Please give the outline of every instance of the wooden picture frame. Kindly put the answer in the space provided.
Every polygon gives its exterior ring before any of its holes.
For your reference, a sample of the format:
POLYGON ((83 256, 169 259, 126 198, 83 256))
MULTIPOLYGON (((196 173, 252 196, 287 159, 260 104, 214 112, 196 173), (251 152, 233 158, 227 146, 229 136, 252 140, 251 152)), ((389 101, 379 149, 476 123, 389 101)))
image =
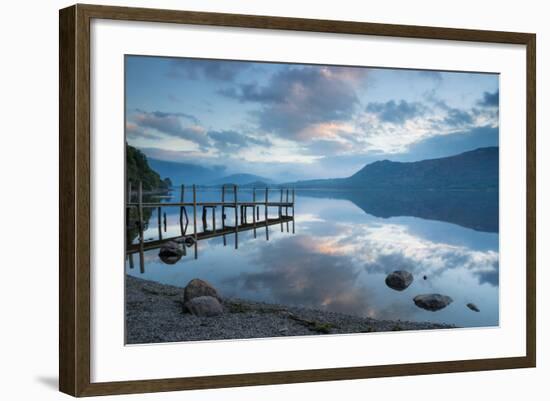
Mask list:
POLYGON ((535 193, 535 132, 536 110, 535 99, 536 39, 535 34, 383 24, 199 12, 84 5, 76 5, 60 10, 59 18, 60 36, 59 106, 60 142, 60 197, 59 210, 60 214, 59 327, 59 387, 62 392, 75 396, 83 396, 197 389, 367 378, 534 367, 536 362, 535 193), (91 209, 90 176, 90 20, 101 19, 215 26, 366 35, 524 45, 526 49, 527 93, 527 116, 526 120, 527 160, 526 295, 526 356, 514 357, 389 365, 255 373, 129 381, 92 383, 90 379, 91 345, 90 322, 90 223, 91 209))

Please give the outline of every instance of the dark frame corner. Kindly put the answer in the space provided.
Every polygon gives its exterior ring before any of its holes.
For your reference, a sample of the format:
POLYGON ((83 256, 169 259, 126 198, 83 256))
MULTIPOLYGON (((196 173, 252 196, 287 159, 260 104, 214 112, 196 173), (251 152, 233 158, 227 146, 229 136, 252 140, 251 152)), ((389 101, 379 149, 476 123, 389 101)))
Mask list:
POLYGON ((87 5, 78 4, 61 10, 59 14, 59 86, 60 93, 59 110, 60 191, 59 196, 60 249, 59 284, 59 387, 62 392, 75 396, 84 396, 181 390, 337 380, 534 367, 536 363, 536 175, 536 38, 536 34, 353 22, 167 10, 87 5), (264 28, 286 30, 449 40, 516 44, 526 46, 527 86, 527 245, 526 273, 527 277, 527 293, 526 356, 520 357, 405 364, 228 375, 96 383, 90 382, 90 123, 90 20, 93 18, 251 28, 264 28))

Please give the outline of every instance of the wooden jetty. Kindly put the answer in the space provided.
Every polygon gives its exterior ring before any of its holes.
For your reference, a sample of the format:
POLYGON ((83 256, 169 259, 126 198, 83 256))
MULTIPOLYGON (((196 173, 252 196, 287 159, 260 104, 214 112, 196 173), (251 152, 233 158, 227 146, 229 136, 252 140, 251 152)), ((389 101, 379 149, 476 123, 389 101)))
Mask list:
POLYGON ((269 241, 269 226, 279 225, 282 233, 286 225, 286 231, 289 232, 289 224, 292 223, 292 233, 295 233, 294 218, 295 190, 287 188, 251 188, 252 193, 251 200, 240 200, 238 185, 223 185, 221 189, 220 201, 201 201, 197 199, 197 189, 195 185, 191 185, 192 201, 185 201, 185 185, 180 185, 180 202, 144 202, 142 185, 139 181, 137 191, 137 200, 134 200, 131 184, 128 184, 128 193, 126 205, 126 224, 128 228, 132 227, 130 219, 131 209, 137 211, 137 219, 134 223, 138 231, 138 243, 127 242, 126 253, 129 259, 130 267, 133 268, 133 254, 139 253, 140 259, 140 270, 144 272, 144 252, 153 249, 162 248, 167 242, 174 241, 186 244, 194 248, 194 259, 198 258, 198 241, 219 237, 223 237, 223 245, 227 245, 226 235, 234 235, 234 248, 238 248, 239 232, 252 231, 255 239, 258 229, 265 229, 265 239, 269 241), (179 208, 180 235, 167 238, 163 238, 162 225, 166 233, 167 221, 166 208, 179 208), (144 216, 144 209, 156 209, 158 228, 158 237, 147 242, 144 238, 145 223, 144 216), (269 217, 269 211, 275 207, 277 213, 277 218, 269 217), (218 209, 221 213, 221 224, 217 224, 216 215, 218 209), (227 218, 230 212, 233 216, 233 224, 227 224, 227 218), (197 217, 201 215, 202 229, 199 232, 197 217), (272 197, 277 194, 278 201, 270 200, 270 192, 272 197), (192 232, 187 232, 190 224, 194 225, 192 232), (192 223, 188 216, 192 212, 192 223))

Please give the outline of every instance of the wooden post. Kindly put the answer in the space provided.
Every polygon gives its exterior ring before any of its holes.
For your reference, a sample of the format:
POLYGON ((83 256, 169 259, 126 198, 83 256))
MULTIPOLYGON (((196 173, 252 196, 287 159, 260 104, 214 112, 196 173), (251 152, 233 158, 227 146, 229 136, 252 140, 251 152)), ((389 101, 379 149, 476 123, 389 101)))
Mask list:
POLYGON ((265 218, 264 216, 265 221, 266 235, 266 240, 269 240, 269 236, 268 219, 268 201, 269 197, 268 193, 268 189, 266 186, 265 193, 265 201, 264 212, 265 218))
POLYGON ((256 200, 256 191, 254 187, 253 189, 253 195, 252 199, 253 203, 253 230, 254 238, 258 237, 257 236, 256 229, 256 204, 255 206, 256 200))
POLYGON ((203 231, 207 231, 207 208, 204 206, 202 206, 202 217, 203 231))
POLYGON ((168 231, 167 230, 167 219, 166 212, 163 213, 163 218, 164 232, 168 231))
MULTIPOLYGON (((130 227, 130 215, 131 209, 128 205, 128 203, 131 203, 132 188, 130 180, 129 182, 128 180, 127 185, 128 192, 127 195, 126 206, 125 210, 126 214, 126 219, 125 223, 126 227, 126 236, 128 233, 128 227, 130 227)), ((128 237, 127 239, 127 243, 130 243, 130 239, 128 237)))
MULTIPOLYGON (((288 212, 289 196, 289 190, 287 187, 286 191, 285 206, 285 217, 288 218, 289 216, 288 212)), ((289 232, 289 223, 287 219, 286 224, 286 232, 289 232)))
POLYGON ((129 253, 128 255, 129 261, 129 267, 130 269, 134 269, 134 266, 133 253, 129 253))
POLYGON ((216 206, 212 207, 212 229, 215 234, 216 232, 216 206))
POLYGON ((197 212, 196 191, 196 187, 194 183, 193 185, 193 216, 194 222, 193 220, 194 228, 194 258, 197 259, 198 257, 198 251, 197 230, 197 212))
MULTIPOLYGON (((181 235, 184 236, 186 231, 187 226, 187 222, 184 230, 183 221, 184 206, 180 206, 180 227, 181 235)), ((184 184, 181 184, 180 197, 180 202, 183 203, 184 203, 184 184)))
POLYGON ((295 202, 295 190, 293 187, 292 192, 292 210, 292 233, 295 234, 295 218, 294 220, 295 212, 294 208, 295 202))
POLYGON ((281 220, 280 227, 281 232, 283 232, 282 212, 283 194, 283 188, 281 188, 280 191, 280 199, 278 211, 278 215, 280 220, 281 220))
MULTIPOLYGON (((237 198, 237 187, 238 186, 234 185, 234 196, 235 224, 235 249, 238 249, 238 217, 237 198)), ((242 216, 241 214, 241 218, 242 220, 242 216)))
POLYGON ((288 216, 288 211, 289 195, 289 190, 287 187, 286 192, 286 202, 285 211, 285 215, 288 216))
POLYGON ((162 227, 161 212, 161 208, 160 205, 157 209, 158 230, 158 232, 159 240, 162 240, 162 227))
POLYGON ((279 218, 283 217, 282 216, 282 207, 281 205, 283 201, 283 188, 281 188, 280 191, 280 196, 279 213, 279 218))
MULTIPOLYGON (((225 232, 225 217, 226 219, 225 210, 225 186, 226 185, 222 184, 222 192, 221 197, 222 207, 221 211, 222 215, 222 232, 224 232, 225 232)), ((227 244, 226 237, 225 233, 223 235, 223 245, 226 246, 227 244)))
POLYGON ((144 273, 145 269, 144 268, 144 246, 143 223, 143 211, 142 202, 143 204, 142 197, 142 183, 143 182, 139 181, 138 194, 138 207, 139 229, 139 234, 140 242, 139 246, 140 260, 140 273, 144 273))

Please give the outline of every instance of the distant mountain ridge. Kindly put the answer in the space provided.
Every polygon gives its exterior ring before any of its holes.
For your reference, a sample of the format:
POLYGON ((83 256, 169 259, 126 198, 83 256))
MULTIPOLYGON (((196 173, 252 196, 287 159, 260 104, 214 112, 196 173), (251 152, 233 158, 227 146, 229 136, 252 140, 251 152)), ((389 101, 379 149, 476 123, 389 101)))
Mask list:
POLYGON ((149 158, 149 165, 162 176, 170 177, 173 185, 189 184, 193 184, 210 186, 227 184, 231 184, 249 186, 256 183, 275 184, 272 179, 252 174, 244 173, 239 173, 227 175, 225 166, 214 166, 206 167, 190 163, 185 163, 166 161, 149 158))
POLYGON ((365 166, 350 177, 333 179, 324 179, 301 181, 285 184, 301 188, 328 188, 355 189, 359 188, 380 189, 410 188, 419 189, 497 189, 499 184, 499 147, 485 147, 447 157, 411 162, 395 162, 387 160, 378 161, 365 166))
POLYGON ((188 163, 171 162, 154 159, 148 159, 151 168, 164 177, 169 177, 174 185, 187 184, 194 184, 210 186, 228 184, 234 184, 246 187, 268 185, 289 186, 306 189, 415 189, 433 190, 442 189, 498 189, 499 181, 499 147, 484 147, 451 156, 411 162, 397 162, 386 160, 377 161, 366 165, 351 176, 343 178, 304 180, 279 184, 268 178, 246 173, 241 173, 226 175, 224 166, 205 167, 188 163))
POLYGON ((241 174, 234 174, 217 179, 213 180, 210 184, 214 185, 233 184, 238 185, 247 185, 259 183, 268 184, 272 184, 275 182, 268 178, 267 178, 252 174, 243 173, 241 174))
POLYGON ((209 167, 205 167, 189 163, 172 162, 149 158, 149 165, 162 176, 169 177, 174 185, 189 184, 207 184, 210 182, 223 176, 225 172, 225 168, 221 166, 209 167))

